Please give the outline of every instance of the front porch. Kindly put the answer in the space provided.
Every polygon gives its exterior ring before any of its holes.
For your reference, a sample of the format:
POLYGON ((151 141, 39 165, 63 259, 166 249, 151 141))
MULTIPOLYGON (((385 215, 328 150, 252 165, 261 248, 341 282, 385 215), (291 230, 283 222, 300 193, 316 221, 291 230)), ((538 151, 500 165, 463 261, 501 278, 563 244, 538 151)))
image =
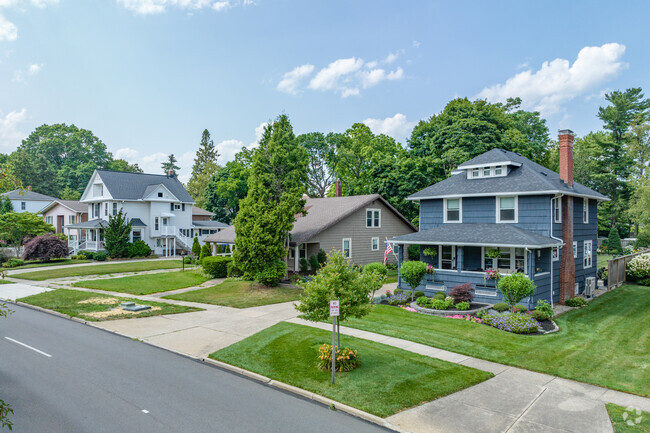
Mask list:
POLYGON ((99 219, 93 220, 66 226, 69 229, 76 229, 78 233, 78 238, 68 240, 68 246, 71 251, 71 254, 76 254, 80 251, 89 251, 93 252, 106 251, 104 245, 104 229, 108 224, 105 220, 99 219))

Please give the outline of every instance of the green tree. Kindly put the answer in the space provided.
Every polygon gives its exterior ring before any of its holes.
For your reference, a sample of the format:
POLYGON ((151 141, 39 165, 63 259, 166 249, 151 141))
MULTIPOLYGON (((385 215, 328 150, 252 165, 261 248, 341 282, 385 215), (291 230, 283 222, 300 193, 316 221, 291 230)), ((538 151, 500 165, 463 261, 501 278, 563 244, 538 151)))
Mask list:
POLYGON ((199 257, 201 251, 201 247, 199 242, 198 237, 195 236, 193 240, 192 249, 192 254, 197 257, 199 257))
POLYGON ((622 245, 620 236, 619 232, 616 227, 612 226, 607 239, 606 243, 607 247, 607 252, 615 254, 622 254, 622 245))
POLYGON ((131 223, 126 217, 121 208, 116 215, 109 215, 108 225, 104 230, 105 249, 107 250, 109 255, 114 258, 124 257, 128 257, 129 251, 129 245, 131 229, 132 229, 131 223))
POLYGON ((211 178, 205 190, 205 208, 215 214, 213 219, 230 225, 239 212, 241 200, 245 198, 248 192, 248 179, 250 174, 253 158, 255 151, 244 147, 235 156, 234 160, 229 162, 223 167, 219 167, 216 172, 211 178))
POLYGON ((634 192, 628 212, 633 220, 642 226, 647 230, 650 229, 650 179, 642 178, 635 182, 634 192))
POLYGON ((332 143, 328 141, 323 133, 317 132, 313 132, 297 136, 296 140, 300 146, 304 147, 307 152, 309 161, 307 174, 308 178, 308 195, 312 197, 325 197, 328 190, 334 181, 334 171, 329 167, 329 162, 333 161, 335 149, 332 147, 332 143))
POLYGON ((68 186, 66 186, 60 193, 59 197, 63 200, 79 200, 81 196, 80 192, 76 190, 74 190, 68 186))
POLYGON ((535 291, 536 287, 533 281, 532 281, 523 273, 514 273, 503 277, 499 280, 498 289, 502 293, 504 301, 508 303, 511 308, 523 299, 532 295, 535 291))
POLYGON ((207 257, 212 256, 211 250, 208 244, 206 242, 201 248, 199 257, 199 261, 200 265, 202 263, 204 258, 207 257))
POLYGON ((198 207, 204 208, 206 205, 206 190, 209 182, 218 169, 217 159, 219 155, 213 141, 210 137, 209 131, 206 128, 203 132, 200 144, 194 162, 190 179, 187 185, 187 189, 198 207))
POLYGON ((11 200, 7 197, 3 196, 0 200, 0 215, 5 213, 14 212, 13 206, 11 200))
POLYGON ((11 191, 17 189, 22 190, 22 186, 20 181, 13 173, 13 168, 9 162, 5 160, 0 166, 0 193, 11 191))
POLYGON ((400 271, 401 278, 411 287, 411 300, 413 301, 414 297, 414 293, 419 285, 421 284, 424 277, 426 273, 428 266, 426 263, 420 261, 414 260, 410 260, 402 263, 400 271))
POLYGON ((304 148, 297 144, 290 121, 286 115, 282 115, 265 128, 259 147, 255 153, 248 182, 248 194, 240 203, 240 209, 234 222, 236 236, 233 257, 237 267, 243 271, 245 278, 254 278, 268 267, 278 268, 275 262, 286 259, 289 245, 289 234, 293 226, 296 214, 303 212, 304 202, 301 197, 307 186, 307 154, 304 148))
POLYGON ((174 154, 170 154, 167 161, 163 162, 161 165, 162 170, 166 175, 171 170, 175 171, 180 170, 180 167, 176 165, 177 161, 176 156, 175 158, 174 154))
POLYGON ((123 159, 115 159, 109 163, 109 170, 124 172, 137 173, 143 173, 143 171, 136 162, 132 164, 127 161, 123 159))
POLYGON ((16 213, 12 212, 0 215, 0 239, 4 240, 8 246, 16 248, 16 254, 18 257, 18 249, 27 237, 34 237, 55 232, 55 228, 50 224, 46 223, 43 218, 35 214, 27 212, 16 213))

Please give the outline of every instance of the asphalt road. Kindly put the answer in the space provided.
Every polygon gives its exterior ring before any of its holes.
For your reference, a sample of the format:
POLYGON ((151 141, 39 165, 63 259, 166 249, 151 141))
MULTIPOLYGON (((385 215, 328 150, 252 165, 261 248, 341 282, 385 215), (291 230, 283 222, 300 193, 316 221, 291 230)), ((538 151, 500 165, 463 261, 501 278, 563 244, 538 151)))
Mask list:
POLYGON ((229 372, 135 341, 49 314, 18 306, 10 305, 15 312, 5 319, 0 319, 0 397, 14 408, 14 432, 84 432, 294 432, 378 432, 387 430, 316 403, 302 399, 229 372))

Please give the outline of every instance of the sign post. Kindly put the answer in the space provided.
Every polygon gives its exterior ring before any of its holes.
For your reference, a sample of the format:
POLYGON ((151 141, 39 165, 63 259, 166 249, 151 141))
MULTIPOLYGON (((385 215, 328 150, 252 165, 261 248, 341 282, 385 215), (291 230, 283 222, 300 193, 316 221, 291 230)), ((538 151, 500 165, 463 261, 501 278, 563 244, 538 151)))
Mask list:
POLYGON ((330 300, 330 315, 333 319, 332 347, 332 384, 336 383, 335 382, 336 354, 336 327, 337 319, 339 315, 339 300, 330 300))

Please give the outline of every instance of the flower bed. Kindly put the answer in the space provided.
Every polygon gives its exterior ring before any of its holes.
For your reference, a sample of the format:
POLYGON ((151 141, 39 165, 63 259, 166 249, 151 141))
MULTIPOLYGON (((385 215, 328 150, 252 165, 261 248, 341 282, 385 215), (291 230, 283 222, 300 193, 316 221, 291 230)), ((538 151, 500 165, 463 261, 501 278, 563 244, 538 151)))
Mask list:
POLYGON ((484 311, 490 308, 490 304, 476 303, 471 303, 468 310, 458 310, 453 308, 449 309, 443 309, 443 310, 424 307, 419 306, 416 302, 410 304, 411 308, 420 313, 432 315, 442 316, 459 315, 473 315, 480 311, 484 311))
POLYGON ((520 334, 530 334, 542 332, 539 322, 529 315, 523 313, 505 312, 503 313, 490 313, 483 316, 483 323, 490 326, 509 332, 520 334))

